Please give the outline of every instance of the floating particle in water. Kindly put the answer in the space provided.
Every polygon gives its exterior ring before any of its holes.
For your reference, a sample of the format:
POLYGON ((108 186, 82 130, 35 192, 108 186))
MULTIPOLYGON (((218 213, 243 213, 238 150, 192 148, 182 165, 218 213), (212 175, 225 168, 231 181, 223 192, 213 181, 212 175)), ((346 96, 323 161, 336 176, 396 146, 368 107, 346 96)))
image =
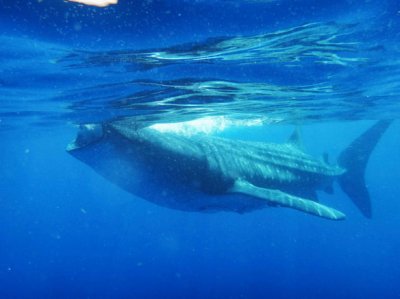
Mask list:
POLYGON ((74 29, 75 31, 79 31, 83 28, 82 27, 81 23, 78 22, 74 24, 74 29))

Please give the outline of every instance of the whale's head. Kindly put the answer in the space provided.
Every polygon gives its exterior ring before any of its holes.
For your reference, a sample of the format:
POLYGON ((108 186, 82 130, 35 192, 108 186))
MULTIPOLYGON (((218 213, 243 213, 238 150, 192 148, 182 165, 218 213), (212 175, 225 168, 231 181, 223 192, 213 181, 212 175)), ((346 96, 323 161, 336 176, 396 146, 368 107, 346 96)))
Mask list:
POLYGON ((69 144, 68 143, 67 150, 67 151, 71 151, 82 148, 100 141, 104 136, 104 129, 102 124, 82 124, 84 125, 80 125, 75 140, 69 144))

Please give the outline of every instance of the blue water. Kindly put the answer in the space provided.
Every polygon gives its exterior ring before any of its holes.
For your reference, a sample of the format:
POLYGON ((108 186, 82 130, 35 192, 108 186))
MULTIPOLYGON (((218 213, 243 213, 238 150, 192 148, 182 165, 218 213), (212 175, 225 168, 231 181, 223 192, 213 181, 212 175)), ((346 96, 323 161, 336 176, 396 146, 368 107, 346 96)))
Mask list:
POLYGON ((375 121, 381 119, 398 119, 400 115, 399 95, 400 91, 399 53, 400 5, 397 1, 278 1, 190 1, 182 0, 124 1, 113 7, 99 9, 58 1, 0 1, 0 260, 0 298, 384 298, 400 298, 400 234, 399 230, 400 192, 399 123, 395 121, 379 142, 369 161, 365 176, 373 206, 373 219, 365 219, 336 183, 334 195, 319 193, 320 201, 346 212, 347 219, 339 223, 282 208, 267 209, 245 214, 222 213, 208 214, 183 212, 159 207, 123 191, 65 152, 66 145, 75 137, 77 124, 133 117, 143 124, 183 121, 209 116, 222 116, 236 120, 260 120, 263 125, 258 127, 234 127, 219 133, 226 137, 271 142, 285 142, 295 125, 301 125, 306 151, 318 157, 328 151, 332 162, 346 146, 375 121))

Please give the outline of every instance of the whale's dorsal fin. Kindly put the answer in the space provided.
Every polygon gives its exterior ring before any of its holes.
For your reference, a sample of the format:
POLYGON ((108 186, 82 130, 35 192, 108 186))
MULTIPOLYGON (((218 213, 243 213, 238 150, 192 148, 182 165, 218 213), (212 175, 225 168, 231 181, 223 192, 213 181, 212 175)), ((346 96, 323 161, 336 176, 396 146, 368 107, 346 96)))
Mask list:
POLYGON ((329 154, 326 152, 324 152, 322 157, 325 164, 329 165, 333 165, 330 163, 329 154))
POLYGON ((292 145, 302 150, 304 149, 301 133, 300 127, 298 126, 296 126, 296 127, 290 136, 287 142, 292 145))
POLYGON ((345 216, 342 212, 310 200, 299 197, 277 190, 270 189, 258 187, 253 185, 247 181, 239 179, 235 181, 229 192, 245 194, 251 196, 267 201, 269 204, 292 208, 317 216, 333 220, 341 220, 345 218, 345 216))

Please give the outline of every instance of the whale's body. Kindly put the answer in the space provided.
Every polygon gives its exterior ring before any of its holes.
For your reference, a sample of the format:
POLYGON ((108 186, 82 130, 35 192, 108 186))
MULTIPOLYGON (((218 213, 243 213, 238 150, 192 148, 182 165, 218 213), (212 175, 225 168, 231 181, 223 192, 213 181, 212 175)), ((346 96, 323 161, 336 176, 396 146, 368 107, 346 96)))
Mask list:
POLYGON ((370 206, 368 194, 361 177, 361 184, 354 186, 347 181, 355 181, 351 176, 363 169, 374 146, 388 126, 390 122, 378 122, 353 143, 366 143, 357 145, 364 146, 368 145, 366 150, 353 153, 352 147, 343 153, 340 159, 344 161, 345 167, 349 155, 365 156, 353 169, 330 164, 307 154, 299 147, 294 136, 290 142, 281 144, 242 141, 209 136, 188 137, 172 133, 163 133, 149 127, 138 129, 135 123, 126 120, 110 123, 82 126, 75 142, 69 146, 68 151, 76 157, 92 167, 95 171, 132 194, 163 206, 180 210, 209 212, 222 211, 233 211, 242 213, 270 206, 285 206, 326 218, 337 220, 344 218, 344 214, 317 202, 316 190, 330 190, 332 182, 337 178, 346 177, 342 184, 348 194, 352 193, 351 188, 357 188, 366 194, 366 198, 356 198, 356 203, 366 216, 370 216, 370 206))

